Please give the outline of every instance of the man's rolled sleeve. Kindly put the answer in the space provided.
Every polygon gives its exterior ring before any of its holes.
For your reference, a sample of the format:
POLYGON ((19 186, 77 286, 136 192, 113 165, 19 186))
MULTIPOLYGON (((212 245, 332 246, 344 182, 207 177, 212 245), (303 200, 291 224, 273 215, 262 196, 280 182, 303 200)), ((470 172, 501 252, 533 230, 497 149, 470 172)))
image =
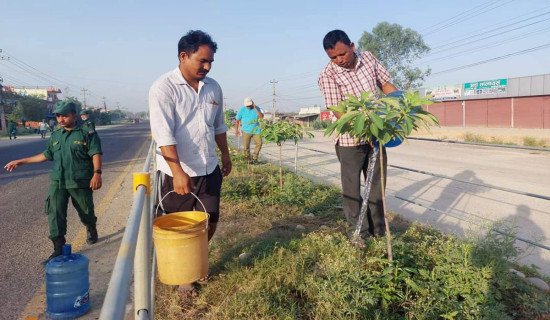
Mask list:
POLYGON ((377 59, 372 54, 372 59, 374 59, 377 72, 377 86, 380 88, 385 84, 390 81, 391 76, 390 75, 385 66, 377 59))
POLYGON ((53 159, 53 154, 51 149, 52 147, 51 139, 47 141, 46 148, 43 153, 45 157, 48 161, 52 161, 53 159))
POLYGON ((339 102, 343 100, 341 91, 336 82, 331 76, 324 72, 322 72, 318 80, 318 83, 324 99, 325 107, 336 106, 339 102))
POLYGON ((173 129, 175 125, 175 105, 169 95, 157 85, 153 85, 150 90, 149 95, 150 125, 153 137, 155 140, 158 147, 173 145, 177 145, 177 142, 175 138, 173 129))
MULTIPOLYGON (((223 108, 219 105, 217 108, 216 116, 214 122, 214 135, 216 135, 221 134, 227 132, 228 128, 224 120, 223 108)), ((223 101, 223 95, 221 89, 219 89, 219 96, 218 101, 223 101)))
POLYGON ((96 132, 94 133, 89 135, 89 142, 88 155, 91 157, 96 154, 102 154, 102 151, 100 139, 96 132))

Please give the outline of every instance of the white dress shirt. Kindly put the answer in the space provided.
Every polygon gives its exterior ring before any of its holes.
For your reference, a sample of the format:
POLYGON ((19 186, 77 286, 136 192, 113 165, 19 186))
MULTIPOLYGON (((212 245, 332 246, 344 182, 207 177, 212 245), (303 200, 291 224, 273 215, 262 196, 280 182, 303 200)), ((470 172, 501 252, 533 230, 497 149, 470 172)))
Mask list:
POLYGON ((176 145, 180 163, 184 171, 191 177, 202 176, 212 173, 218 164, 218 158, 216 150, 215 135, 225 133, 228 129, 224 121, 223 112, 223 96, 221 88, 215 80, 207 77, 200 81, 197 92, 189 85, 182 75, 180 69, 176 68, 157 79, 150 88, 149 95, 150 124, 153 137, 157 145, 156 155, 157 169, 173 177, 171 171, 160 150, 162 146, 176 145))

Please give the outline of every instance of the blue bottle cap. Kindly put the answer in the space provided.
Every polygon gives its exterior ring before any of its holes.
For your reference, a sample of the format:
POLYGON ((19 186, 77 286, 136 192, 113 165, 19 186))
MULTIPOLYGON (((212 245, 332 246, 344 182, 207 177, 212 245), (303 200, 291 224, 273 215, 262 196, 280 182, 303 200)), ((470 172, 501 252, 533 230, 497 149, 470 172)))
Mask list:
POLYGON ((65 244, 64 246, 63 244, 62 250, 62 254, 63 256, 67 256, 71 255, 71 244, 65 244))

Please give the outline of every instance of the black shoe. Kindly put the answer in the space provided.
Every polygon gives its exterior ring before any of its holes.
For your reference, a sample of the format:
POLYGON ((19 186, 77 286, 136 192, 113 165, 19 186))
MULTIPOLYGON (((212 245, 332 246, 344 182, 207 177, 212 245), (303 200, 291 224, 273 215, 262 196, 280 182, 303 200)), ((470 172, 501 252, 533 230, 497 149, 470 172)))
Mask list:
POLYGON ((63 245, 67 242, 64 236, 60 236, 55 238, 51 239, 54 246, 54 250, 52 254, 46 259, 42 262, 42 264, 46 264, 51 260, 56 257, 62 255, 62 249, 63 245))
POLYGON ((98 233, 96 228, 95 226, 93 227, 87 227, 87 241, 86 239, 87 244, 95 244, 98 240, 98 233))

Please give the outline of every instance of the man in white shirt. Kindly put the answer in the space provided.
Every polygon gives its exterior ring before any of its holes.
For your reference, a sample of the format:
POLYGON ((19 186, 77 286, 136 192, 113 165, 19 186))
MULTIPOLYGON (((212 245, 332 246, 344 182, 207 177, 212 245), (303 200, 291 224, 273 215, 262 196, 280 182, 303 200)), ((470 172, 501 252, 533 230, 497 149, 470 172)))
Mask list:
MULTIPOLYGON (((227 144, 226 131, 222 108, 223 96, 221 88, 217 82, 205 75, 210 71, 217 45, 206 32, 191 30, 179 40, 178 47, 179 66, 156 80, 150 89, 149 96, 149 104, 152 135, 157 144, 157 167, 161 174, 161 198, 171 191, 162 201, 161 205, 165 213, 196 210, 205 211, 210 214, 208 237, 209 241, 215 232, 219 216, 219 207, 222 176, 227 176, 231 170, 231 161, 227 144), (218 165, 219 160, 216 151, 216 144, 221 151, 222 169, 218 165), (191 192, 198 196, 206 208, 202 207, 190 193, 191 192)), ((184 285, 183 290, 190 290, 191 285, 184 285)))

